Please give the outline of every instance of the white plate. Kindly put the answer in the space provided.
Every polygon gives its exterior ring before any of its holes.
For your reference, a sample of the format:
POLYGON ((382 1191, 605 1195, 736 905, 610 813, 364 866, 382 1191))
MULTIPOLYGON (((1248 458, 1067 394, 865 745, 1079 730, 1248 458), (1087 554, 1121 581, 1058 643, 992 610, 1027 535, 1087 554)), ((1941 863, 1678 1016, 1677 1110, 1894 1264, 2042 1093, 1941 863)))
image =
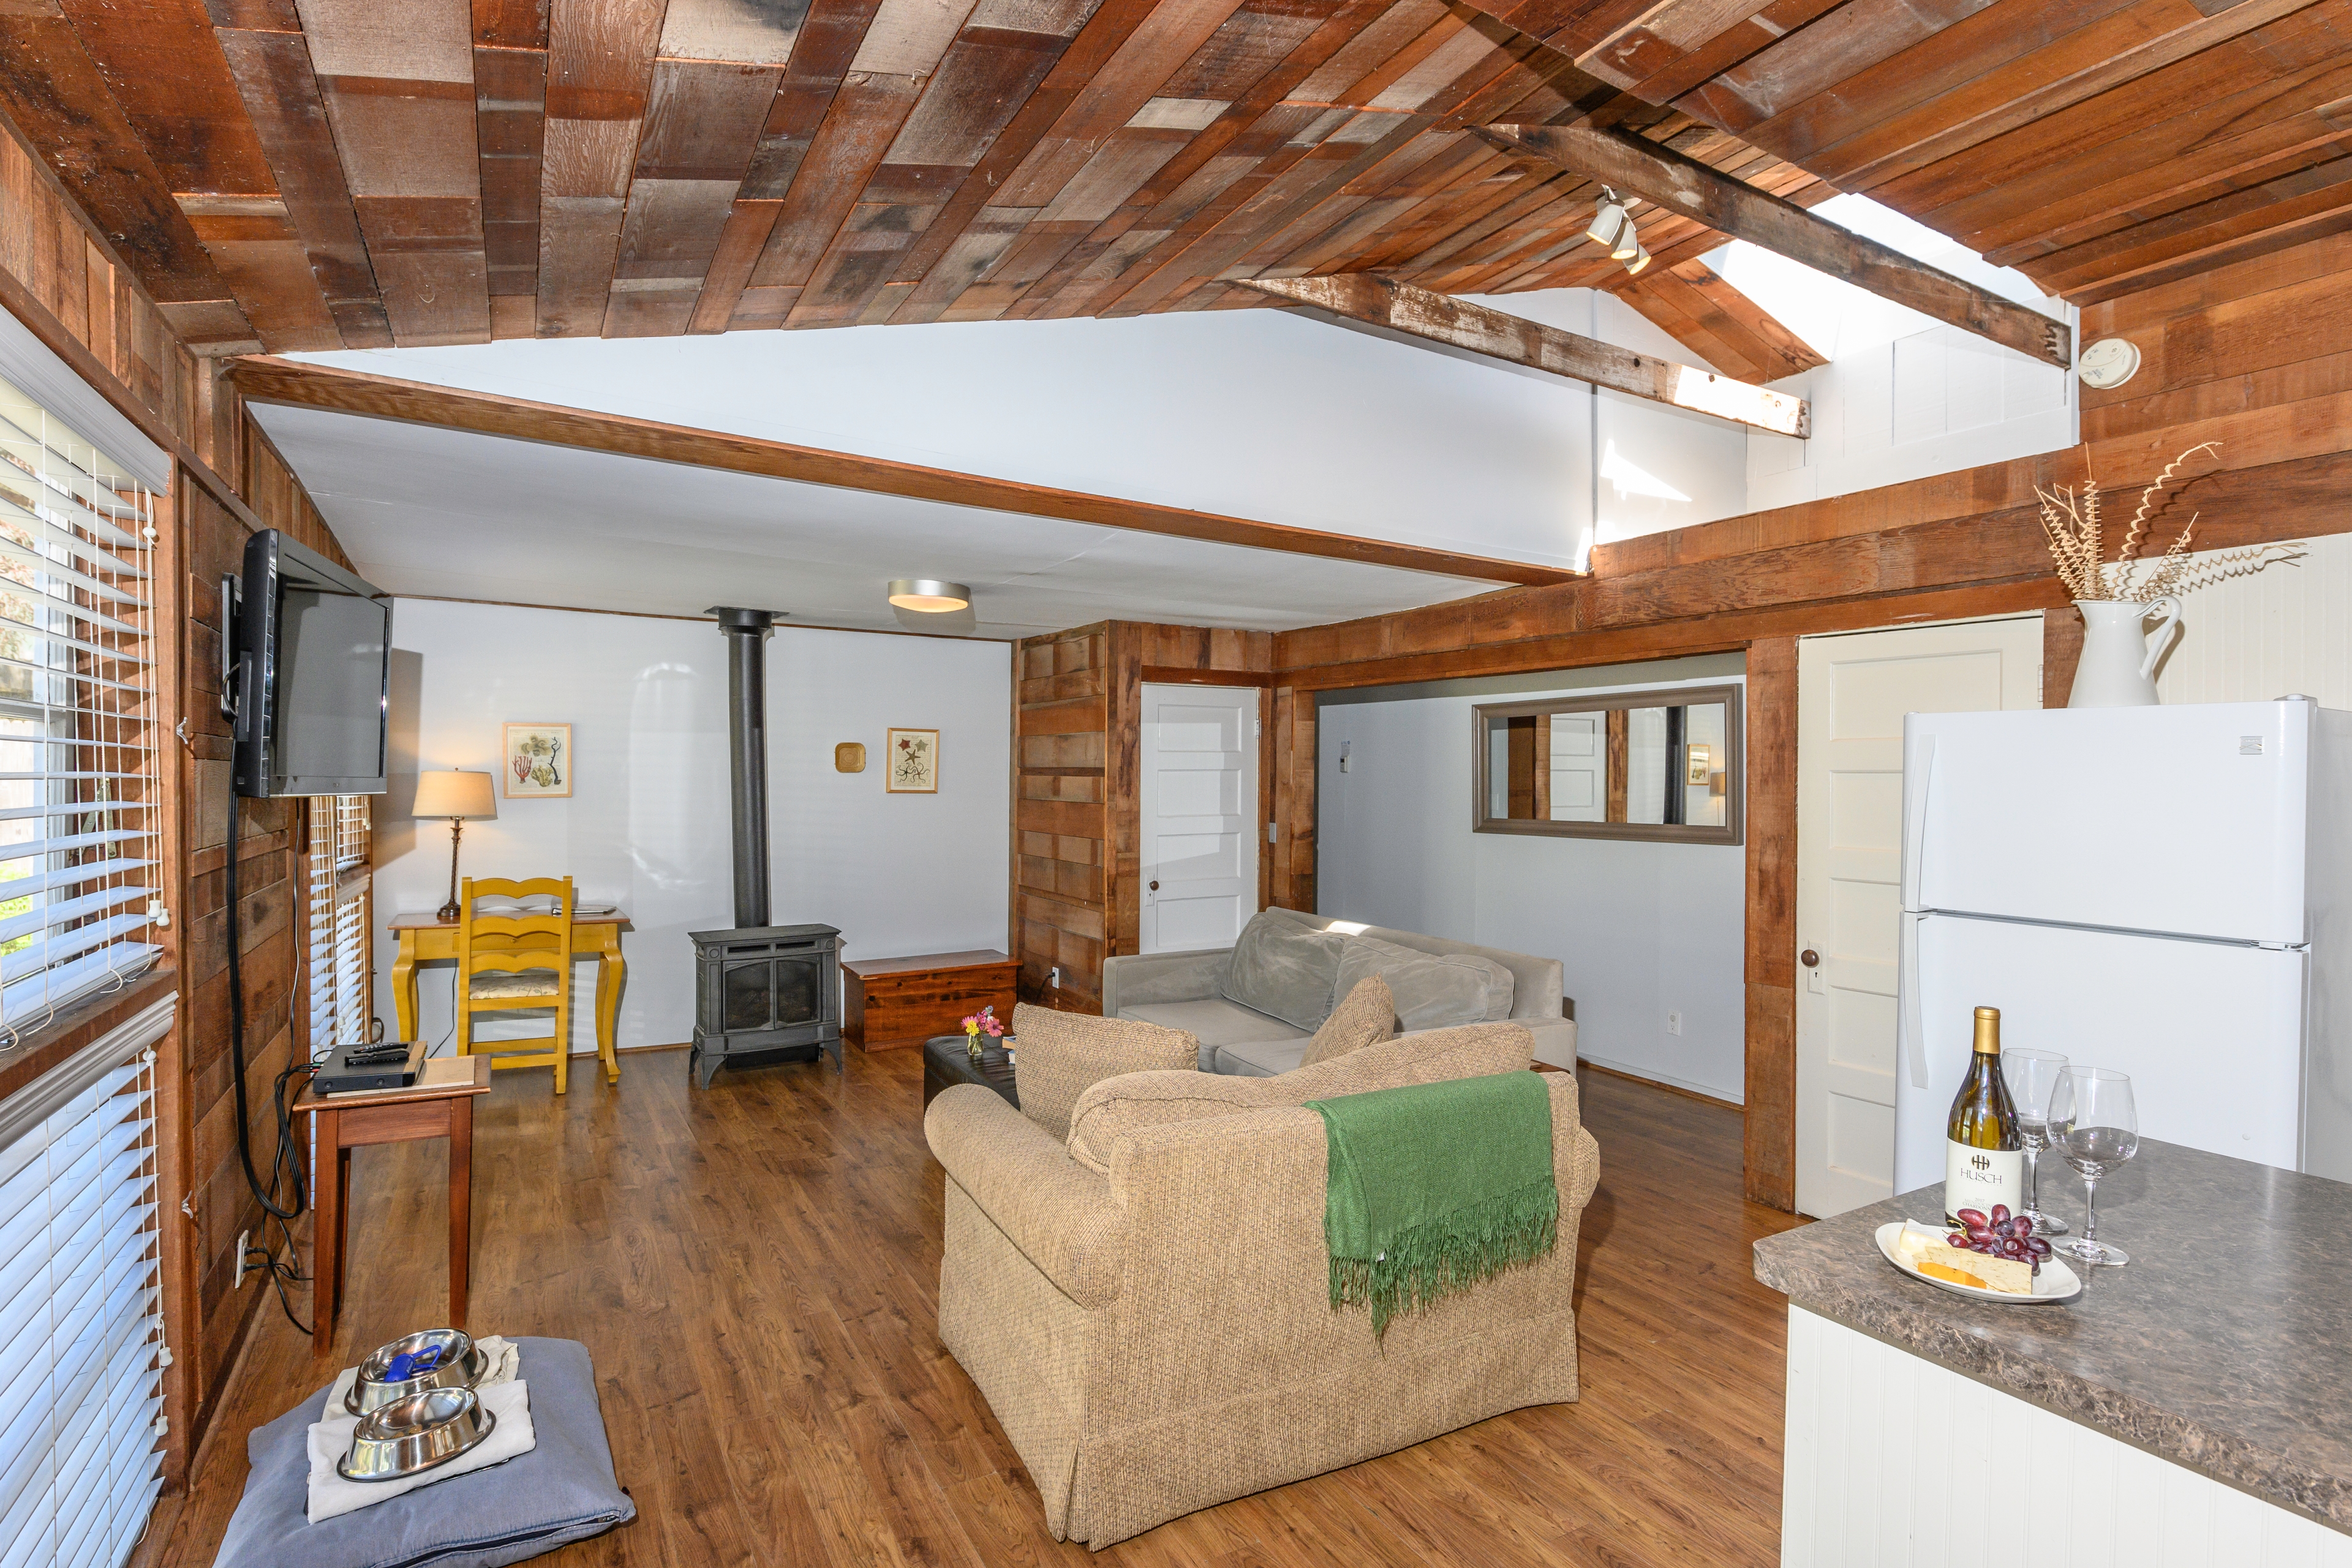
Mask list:
POLYGON ((1876 1245, 1888 1262, 1912 1279, 1957 1295, 2001 1304, 2015 1305, 2063 1305, 2079 1299, 2084 1290, 2083 1282, 2063 1259, 2053 1257, 2044 1259, 2030 1297, 1936 1279, 1918 1271, 1898 1255, 1895 1247, 1904 1231, 1904 1221, 1895 1221, 1880 1226, 1875 1233, 1876 1245))

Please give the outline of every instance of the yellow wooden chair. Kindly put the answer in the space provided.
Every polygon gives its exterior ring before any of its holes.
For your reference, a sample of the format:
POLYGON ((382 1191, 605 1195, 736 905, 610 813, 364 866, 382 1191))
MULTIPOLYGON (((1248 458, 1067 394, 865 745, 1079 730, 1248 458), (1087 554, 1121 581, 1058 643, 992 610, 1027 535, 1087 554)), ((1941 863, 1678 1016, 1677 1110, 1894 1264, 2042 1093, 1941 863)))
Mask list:
POLYGON ((457 1037, 460 1053, 491 1055, 493 1069, 548 1066, 553 1068, 555 1094, 567 1091, 571 1014, 573 889, 571 879, 468 879, 463 881, 458 937, 457 1037), (479 1015, 526 1010, 553 1011, 553 1034, 518 1040, 474 1041, 471 1026, 479 1015), (493 899, 515 904, 538 896, 555 900, 552 911, 478 912, 477 900, 493 899))

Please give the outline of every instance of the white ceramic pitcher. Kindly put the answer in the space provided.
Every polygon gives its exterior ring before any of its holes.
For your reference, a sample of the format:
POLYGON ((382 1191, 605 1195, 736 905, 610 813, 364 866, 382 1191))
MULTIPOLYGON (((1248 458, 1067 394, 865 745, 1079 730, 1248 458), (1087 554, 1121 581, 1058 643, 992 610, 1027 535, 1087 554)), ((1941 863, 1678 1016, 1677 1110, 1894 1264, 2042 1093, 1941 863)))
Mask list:
POLYGON ((2084 637, 2068 704, 2072 708, 2156 705, 2160 700, 2152 677, 2156 667, 2179 631, 2181 610, 2178 600, 2168 595, 2146 604, 2130 601, 2074 601, 2084 617, 2084 637), (2165 619, 2153 633, 2143 631, 2147 618, 2161 612, 2165 619))

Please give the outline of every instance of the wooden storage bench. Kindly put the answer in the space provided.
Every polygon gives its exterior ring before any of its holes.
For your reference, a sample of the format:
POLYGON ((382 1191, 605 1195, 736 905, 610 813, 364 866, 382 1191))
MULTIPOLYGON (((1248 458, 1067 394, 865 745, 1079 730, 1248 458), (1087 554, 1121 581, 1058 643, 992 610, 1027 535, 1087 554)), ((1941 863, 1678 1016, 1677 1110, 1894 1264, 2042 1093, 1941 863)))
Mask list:
POLYGON ((1008 1030, 1016 996, 1017 963, 1003 952, 986 950, 891 958, 844 960, 841 963, 844 1005, 843 1040, 867 1051, 918 1047, 932 1036, 961 1033, 961 1019, 992 1005, 1008 1030))

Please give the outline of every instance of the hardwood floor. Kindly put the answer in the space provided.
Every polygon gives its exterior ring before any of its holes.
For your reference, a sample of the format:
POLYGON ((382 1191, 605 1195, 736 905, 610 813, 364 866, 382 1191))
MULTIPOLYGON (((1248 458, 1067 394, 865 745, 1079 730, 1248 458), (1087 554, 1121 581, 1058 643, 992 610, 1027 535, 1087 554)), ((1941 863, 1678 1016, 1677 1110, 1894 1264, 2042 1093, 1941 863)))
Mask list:
MULTIPOLYGON (((710 1092, 690 1092, 683 1053, 626 1056, 617 1087, 583 1073, 560 1103, 541 1074, 502 1076, 477 1114, 473 1323, 478 1331, 579 1338, 594 1354, 619 1477, 641 1510, 634 1524, 541 1561, 558 1564, 1031 1564, 1091 1558, 1046 1534, 1036 1492, 976 1391, 933 1334, 943 1177, 921 1141, 919 1051, 725 1075, 710 1092)), ((1751 1278, 1749 1243, 1797 1221, 1741 1199, 1738 1113, 1616 1078, 1585 1074, 1585 1120, 1601 1146, 1602 1177, 1580 1233, 1581 1402, 1511 1413, 1400 1453, 1182 1518, 1099 1554, 1103 1564, 1351 1565, 1376 1563, 1772 1564, 1778 1561, 1785 1302, 1751 1278)), ((441 1147, 409 1144, 356 1151, 341 1362, 441 1314, 446 1289, 441 1147)), ((245 1482, 245 1434, 327 1381, 273 1302, 256 1326, 161 1561, 190 1568, 208 1564, 245 1482)))

